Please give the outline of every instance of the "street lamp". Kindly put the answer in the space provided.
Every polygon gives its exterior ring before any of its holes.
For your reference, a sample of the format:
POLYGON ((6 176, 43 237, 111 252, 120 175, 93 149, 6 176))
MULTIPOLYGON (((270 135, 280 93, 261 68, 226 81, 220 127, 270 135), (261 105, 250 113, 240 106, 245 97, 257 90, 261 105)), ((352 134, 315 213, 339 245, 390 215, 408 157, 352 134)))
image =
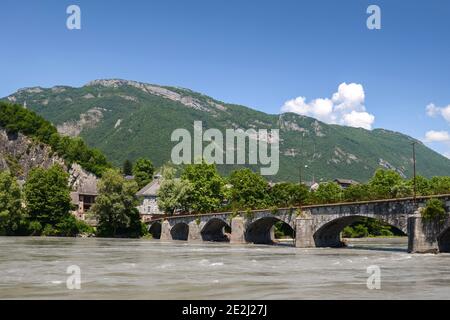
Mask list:
MULTIPOLYGON (((300 165, 299 169, 300 183, 301 185, 302 183, 302 169, 303 165, 300 165)), ((308 167, 308 165, 304 165, 304 168, 307 169, 308 167)), ((306 174, 305 175, 306 177, 306 174)))

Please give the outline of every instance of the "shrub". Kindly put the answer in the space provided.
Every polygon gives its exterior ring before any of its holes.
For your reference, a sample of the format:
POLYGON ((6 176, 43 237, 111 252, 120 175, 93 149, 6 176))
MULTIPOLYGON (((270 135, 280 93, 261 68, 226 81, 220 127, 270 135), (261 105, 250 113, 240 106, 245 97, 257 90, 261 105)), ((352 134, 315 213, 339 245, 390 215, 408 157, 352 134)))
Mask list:
POLYGON ((434 220, 442 222, 442 221, 446 219, 447 215, 444 204, 441 200, 433 198, 427 201, 425 209, 422 212, 422 216, 424 220, 434 220))
POLYGON ((29 234, 33 236, 36 235, 40 235, 42 228, 42 226, 40 222, 38 221, 31 221, 28 226, 29 234))
POLYGON ((80 233, 87 234, 95 234, 95 228, 91 226, 85 222, 80 220, 77 220, 77 224, 78 234, 82 234, 80 233))
POLYGON ((361 238, 369 236, 369 232, 367 227, 363 225, 359 224, 354 227, 353 228, 349 226, 343 229, 342 236, 348 238, 361 238))
POLYGON ((50 224, 46 224, 43 230, 41 235, 44 236, 55 236, 56 234, 56 232, 50 224))

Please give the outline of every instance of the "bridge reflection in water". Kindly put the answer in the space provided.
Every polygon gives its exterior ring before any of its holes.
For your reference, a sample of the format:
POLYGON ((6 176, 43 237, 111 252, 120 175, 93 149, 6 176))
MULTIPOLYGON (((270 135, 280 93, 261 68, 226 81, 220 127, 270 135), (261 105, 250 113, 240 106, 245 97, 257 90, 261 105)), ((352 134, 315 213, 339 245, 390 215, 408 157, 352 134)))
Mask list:
POLYGON ((450 219, 443 221, 424 221, 419 212, 430 198, 437 198, 445 202, 446 212, 450 212, 450 195, 439 195, 423 197, 382 200, 361 202, 306 206, 298 208, 283 208, 275 210, 258 210, 235 213, 229 212, 192 215, 177 215, 153 220, 149 222, 149 231, 155 238, 163 240, 212 241, 229 241, 233 243, 273 244, 275 240, 274 233, 274 224, 280 221, 289 226, 293 230, 295 246, 303 248, 322 247, 342 247, 341 232, 345 227, 363 218, 370 218, 379 220, 398 229, 408 235, 408 252, 450 252, 450 219))

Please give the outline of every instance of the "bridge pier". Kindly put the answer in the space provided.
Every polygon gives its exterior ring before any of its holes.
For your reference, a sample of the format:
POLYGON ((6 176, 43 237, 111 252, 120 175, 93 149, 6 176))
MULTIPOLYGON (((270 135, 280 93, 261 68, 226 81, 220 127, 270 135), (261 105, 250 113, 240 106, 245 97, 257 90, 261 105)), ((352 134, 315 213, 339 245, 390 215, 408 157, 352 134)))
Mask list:
MULTIPOLYGON (((420 213, 418 211, 413 215, 408 218, 408 252, 413 253, 437 253, 440 251, 439 236, 443 229, 444 223, 437 221, 426 221, 422 218, 420 213)), ((442 251, 445 251, 445 243, 442 243, 441 247, 442 251)))
POLYGON ((196 221, 192 221, 187 225, 189 226, 188 241, 198 241, 202 240, 201 232, 201 228, 200 224, 196 221))
POLYGON ((313 235, 314 233, 314 229, 313 218, 296 218, 295 222, 296 222, 295 242, 295 246, 299 248, 311 248, 316 247, 313 235))
POLYGON ((160 240, 172 240, 171 229, 170 223, 166 220, 164 220, 161 224, 161 233, 160 240))
POLYGON ((241 244, 246 243, 245 236, 245 223, 244 218, 238 216, 231 219, 231 232, 230 243, 233 244, 241 244))

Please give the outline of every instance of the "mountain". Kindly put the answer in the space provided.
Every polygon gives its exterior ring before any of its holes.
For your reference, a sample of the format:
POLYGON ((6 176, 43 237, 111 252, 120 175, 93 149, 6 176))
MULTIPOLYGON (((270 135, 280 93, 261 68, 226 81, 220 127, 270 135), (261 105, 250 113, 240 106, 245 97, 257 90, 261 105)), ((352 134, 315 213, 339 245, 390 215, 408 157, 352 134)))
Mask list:
MULTIPOLYGON (((350 178, 360 181, 368 180, 377 168, 382 167, 396 170, 406 177, 412 176, 412 142, 416 142, 417 173, 427 177, 438 175, 448 175, 450 171, 450 160, 428 148, 419 141, 400 133, 382 129, 375 129, 371 131, 365 129, 326 124, 315 119, 290 113, 278 115, 267 114, 239 105, 225 103, 187 89, 147 84, 133 81, 114 80, 95 80, 82 87, 56 86, 52 88, 37 87, 22 89, 4 99, 21 104, 43 116, 57 126, 59 132, 70 136, 81 136, 89 146, 100 149, 113 164, 121 165, 125 159, 133 160, 142 156, 150 158, 158 167, 170 159, 172 149, 176 142, 171 142, 171 133, 178 128, 185 128, 192 131, 194 121, 202 121, 204 130, 208 128, 216 128, 224 132, 228 128, 280 129, 280 168, 277 176, 267 178, 275 181, 284 180, 299 181, 299 167, 307 165, 302 171, 303 180, 328 180, 336 178, 350 178)), ((223 165, 218 168, 226 174, 236 167, 223 165)))

